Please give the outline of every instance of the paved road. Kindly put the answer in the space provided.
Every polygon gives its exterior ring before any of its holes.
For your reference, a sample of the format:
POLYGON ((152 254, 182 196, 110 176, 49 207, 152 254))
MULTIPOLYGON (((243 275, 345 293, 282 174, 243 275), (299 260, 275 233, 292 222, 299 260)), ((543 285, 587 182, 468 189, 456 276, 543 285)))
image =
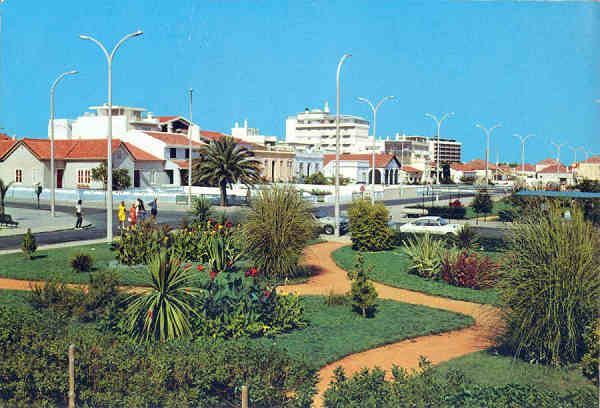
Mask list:
MULTIPOLYGON (((41 245, 54 244, 64 242, 99 239, 106 237, 106 211, 102 208, 84 207, 84 224, 93 224, 93 227, 82 230, 67 230, 52 232, 43 232, 35 234, 38 246, 41 245)), ((168 210, 160 210, 158 216, 159 223, 166 223, 173 226, 180 225, 182 218, 186 215, 184 211, 168 210)), ((13 249, 20 248, 23 237, 23 235, 15 235, 0 238, 0 249, 13 249)), ((27 208, 34 209, 38 207, 31 203, 6 203, 7 210, 13 209, 12 212, 18 211, 18 208, 27 208)), ((54 209, 58 212, 73 213, 73 207, 69 206, 57 205, 54 209)), ((113 234, 118 235, 118 230, 117 209, 113 213, 113 234)), ((49 209, 48 205, 41 204, 40 209, 49 209)), ((73 217, 73 226, 75 222, 75 217, 73 217)))
MULTIPOLYGON (((45 245, 86 240, 101 239, 106 236, 106 211, 102 208, 84 207, 84 224, 92 223, 93 227, 82 230, 72 230, 36 233, 36 238, 38 245, 45 245)), ((186 215, 184 207, 180 209, 160 209, 158 217, 159 223, 174 226, 178 226, 186 215)), ((0 237, 0 250, 20 248, 23 235, 0 237)), ((480 225, 478 229, 481 235, 488 237, 501 237, 505 235, 505 230, 484 227, 480 225)), ((410 198, 412 199, 392 200, 383 201, 386 206, 394 206, 421 203, 423 198, 410 198)), ((6 204, 7 209, 29 208, 33 209, 38 207, 32 203, 20 203, 12 202, 6 204)), ((334 216, 334 205, 315 207, 314 211, 334 216)), ((73 213, 73 206, 56 205, 56 211, 68 213, 73 213)), ((113 234, 118 235, 117 209, 113 213, 113 234)), ((455 199, 457 195, 440 195, 438 200, 455 199)), ((42 203, 41 209, 49 209, 48 204, 42 203)), ((346 210, 349 204, 344 204, 340 206, 342 210, 346 210)), ((460 197, 470 197, 474 194, 465 194, 460 197)))

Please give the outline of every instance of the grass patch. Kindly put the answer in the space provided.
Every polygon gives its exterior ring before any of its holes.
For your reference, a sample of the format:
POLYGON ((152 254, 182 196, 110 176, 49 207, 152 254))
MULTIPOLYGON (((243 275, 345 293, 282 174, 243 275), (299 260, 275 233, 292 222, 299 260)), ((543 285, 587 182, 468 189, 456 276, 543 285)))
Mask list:
MULTIPOLYGON (((425 279, 413 274, 408 273, 410 260, 404 254, 401 248, 397 247, 390 250, 369 253, 365 253, 365 264, 374 264, 374 270, 371 275, 370 279, 390 286, 412 290, 428 294, 483 304, 496 304, 498 295, 494 289, 478 290, 456 287, 441 281, 434 281, 425 279)), ((345 246, 334 251, 331 256, 338 266, 345 270, 352 270, 354 266, 354 259, 357 255, 357 251, 352 250, 351 246, 345 246)))
POLYGON ((272 338, 255 339, 263 343, 284 348, 292 355, 312 362, 319 367, 335 361, 347 355, 409 338, 467 327, 473 324, 473 319, 469 316, 422 306, 381 299, 377 300, 378 310, 374 318, 366 319, 351 311, 351 305, 325 305, 325 296, 301 296, 306 318, 310 321, 309 327, 272 338))
POLYGON ((555 368, 539 364, 531 364, 524 361, 501 355, 492 349, 473 353, 441 363, 438 367, 442 374, 450 369, 460 369, 472 381, 476 383, 498 386, 514 383, 535 386, 536 388, 552 390, 563 393, 589 387, 592 391, 596 389, 589 379, 582 375, 580 370, 574 367, 568 368, 555 368))
POLYGON ((28 301, 29 292, 25 291, 15 290, 0 290, 0 305, 12 306, 18 309, 30 309, 32 308, 28 301))
POLYGON ((504 210, 513 209, 512 203, 508 200, 503 200, 499 201, 493 201, 493 207, 491 213, 482 214, 484 213, 476 214, 472 207, 468 206, 466 209, 465 219, 472 219, 480 217, 484 217, 498 215, 499 212, 504 210))

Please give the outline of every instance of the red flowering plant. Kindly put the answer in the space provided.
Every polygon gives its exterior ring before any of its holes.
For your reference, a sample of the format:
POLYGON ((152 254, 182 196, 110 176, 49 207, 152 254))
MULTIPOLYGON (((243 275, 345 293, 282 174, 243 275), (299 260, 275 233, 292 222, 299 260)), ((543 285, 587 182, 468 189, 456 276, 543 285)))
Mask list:
POLYGON ((499 269, 499 265, 492 262, 489 256, 477 256, 464 250, 455 260, 450 257, 446 257, 442 263, 442 277, 445 281, 454 286, 476 289, 481 289, 494 286, 497 281, 499 269))
POLYGON ((237 228, 232 228, 232 224, 228 221, 222 224, 216 223, 212 224, 211 232, 208 232, 206 243, 206 251, 209 267, 217 273, 226 272, 231 272, 235 270, 235 263, 243 256, 243 246, 241 243, 241 231, 237 228))
POLYGON ((455 200, 450 202, 449 205, 452 208, 462 208, 464 207, 462 203, 457 199, 455 200))

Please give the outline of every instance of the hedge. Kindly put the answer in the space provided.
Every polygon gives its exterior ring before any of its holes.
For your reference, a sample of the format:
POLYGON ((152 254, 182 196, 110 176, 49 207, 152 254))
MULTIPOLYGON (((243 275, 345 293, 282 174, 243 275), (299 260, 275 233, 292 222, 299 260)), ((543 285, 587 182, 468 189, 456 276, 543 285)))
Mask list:
POLYGON ((424 209, 428 210, 428 216, 439 216, 444 218, 455 219, 464 219, 466 215, 467 209, 464 207, 440 207, 434 206, 430 207, 421 205, 407 206, 406 208, 417 209, 424 209))
POLYGON ((227 407, 239 404, 241 385, 248 385, 252 407, 310 407, 317 379, 316 369, 308 364, 297 360, 274 348, 240 341, 222 341, 203 338, 187 341, 139 345, 126 338, 102 333, 90 325, 75 325, 50 312, 41 313, 0 306, 0 383, 0 406, 67 406, 68 368, 67 352, 69 344, 76 344, 76 405, 83 407, 160 407, 183 406, 206 407, 227 407))

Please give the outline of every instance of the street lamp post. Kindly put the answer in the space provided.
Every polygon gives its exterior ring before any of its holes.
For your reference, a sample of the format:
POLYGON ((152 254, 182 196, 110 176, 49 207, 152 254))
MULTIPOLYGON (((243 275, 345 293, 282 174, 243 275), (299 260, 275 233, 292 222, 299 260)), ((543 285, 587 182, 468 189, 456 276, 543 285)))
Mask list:
POLYGON ((112 60, 117 50, 127 39, 142 35, 142 31, 138 30, 125 36, 119 41, 110 54, 108 52, 102 43, 92 37, 85 35, 80 35, 79 38, 91 41, 98 45, 104 53, 107 59, 108 67, 108 121, 107 144, 107 199, 107 242, 112 242, 113 237, 112 224, 112 212, 113 208, 112 201, 112 140, 112 93, 111 80, 112 60))
POLYGON ((51 212, 51 216, 54 217, 55 215, 55 186, 56 182, 55 169, 55 163, 54 140, 54 97, 55 87, 60 80, 66 76, 71 75, 78 73, 78 71, 74 70, 62 74, 54 81, 51 87, 51 95, 50 99, 51 111, 51 115, 50 119, 51 123, 50 135, 51 159, 51 167, 50 171, 51 175, 51 198, 50 202, 51 212))
POLYGON ((192 101, 193 103, 192 97, 193 89, 190 88, 189 92, 190 96, 190 114, 189 137, 189 146, 188 179, 188 207, 191 208, 192 204, 192 192, 191 188, 192 182, 192 143, 193 121, 193 116, 192 101))
POLYGON ((372 189, 371 200, 372 204, 376 203, 375 202, 375 160, 376 138, 376 119, 377 111, 382 104, 386 101, 395 98, 394 96, 389 96, 382 98, 375 107, 368 99, 360 97, 357 99, 368 104, 373 112, 373 133, 372 160, 372 164, 371 191, 372 189))
MULTIPOLYGON (((556 170, 557 178, 559 178, 559 172, 561 163, 560 160, 560 153, 561 147, 567 144, 567 142, 565 142, 560 144, 556 143, 553 141, 550 142, 557 148, 557 159, 556 170)), ((560 178, 559 181, 560 183, 560 178)))
POLYGON ((437 147, 436 168, 436 176, 437 184, 440 185, 439 173, 440 151, 440 133, 441 123, 448 117, 454 115, 454 112, 449 112, 442 116, 442 118, 438 120, 436 116, 427 112, 424 116, 432 118, 436 122, 437 126, 437 147))
POLYGON ((487 139, 486 151, 485 160, 485 172, 486 186, 490 185, 489 184, 488 172, 489 150, 490 140, 490 136, 493 130, 498 127, 502 126, 501 124, 497 124, 491 127, 489 130, 485 127, 479 124, 476 124, 476 127, 480 128, 486 133, 487 139))
POLYGON ((525 143, 528 138, 532 136, 534 136, 534 134, 528 134, 527 136, 523 137, 522 136, 518 134, 517 134, 512 135, 516 137, 521 141, 522 147, 522 173, 524 185, 526 184, 525 181, 525 170, 524 166, 525 162, 525 143))
POLYGON ((340 123, 340 73, 341 67, 345 59, 352 54, 344 54, 339 61, 337 69, 336 84, 336 134, 336 154, 335 177, 335 233, 338 238, 340 235, 340 199, 339 176, 340 138, 340 133, 339 129, 340 123))
POLYGON ((584 149, 584 147, 583 146, 577 147, 568 146, 569 149, 573 151, 574 155, 573 167, 572 165, 571 170, 573 176, 574 182, 576 182, 576 178, 575 173, 573 170, 575 165, 576 165, 577 161, 576 157, 577 151, 584 149))

